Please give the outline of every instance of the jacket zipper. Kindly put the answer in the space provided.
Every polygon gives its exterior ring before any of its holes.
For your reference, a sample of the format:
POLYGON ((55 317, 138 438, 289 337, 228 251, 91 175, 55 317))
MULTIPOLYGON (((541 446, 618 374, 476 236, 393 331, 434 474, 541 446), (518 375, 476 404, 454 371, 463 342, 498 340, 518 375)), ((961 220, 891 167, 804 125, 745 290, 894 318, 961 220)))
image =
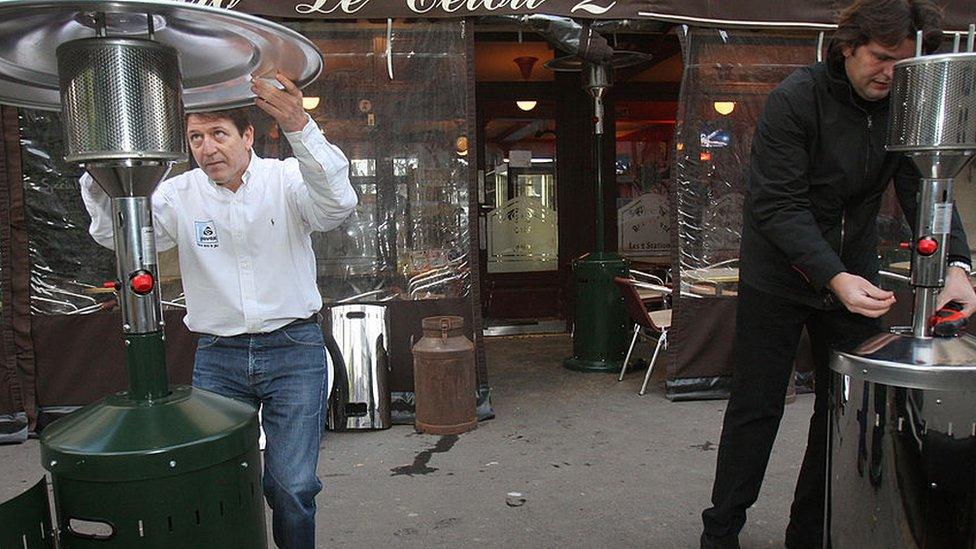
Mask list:
POLYGON ((867 146, 865 158, 864 173, 865 181, 869 174, 870 158, 871 144, 870 137, 871 139, 872 119, 871 114, 866 113, 867 119, 867 146))
MULTIPOLYGON (((867 145, 864 164, 864 177, 866 181, 869 175, 871 143, 871 131, 873 124, 873 120, 871 114, 861 109, 866 115, 867 124, 866 141, 867 145)), ((843 261, 843 253, 845 241, 846 223, 846 206, 842 210, 842 215, 840 237, 840 244, 838 254, 843 261)))
POLYGON ((840 244, 839 248, 838 255, 843 262, 843 254, 845 238, 846 212, 846 208, 842 212, 842 218, 840 236, 840 244))
MULTIPOLYGON (((866 181, 869 174, 871 142, 871 131, 873 124, 871 113, 856 103, 852 86, 848 85, 848 91, 850 96, 851 102, 854 106, 865 114, 867 123, 866 134, 866 151, 864 165, 864 177, 866 181)), ((846 214, 846 205, 842 209, 841 234, 840 245, 838 255, 843 259, 843 252, 845 236, 846 214)))

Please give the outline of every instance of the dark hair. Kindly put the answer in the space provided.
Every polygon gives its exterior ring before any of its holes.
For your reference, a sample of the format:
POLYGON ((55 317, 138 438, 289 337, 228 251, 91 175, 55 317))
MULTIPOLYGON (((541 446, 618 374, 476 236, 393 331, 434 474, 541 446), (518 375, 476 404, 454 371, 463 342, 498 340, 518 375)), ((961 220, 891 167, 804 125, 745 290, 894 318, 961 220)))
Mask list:
POLYGON ((937 50, 942 40, 942 10, 929 0, 857 0, 839 14, 837 20, 838 28, 834 34, 829 53, 830 59, 837 60, 843 58, 843 47, 848 46, 854 49, 873 40, 886 47, 895 47, 906 39, 914 39, 918 30, 923 32, 922 49, 925 54, 937 50))
POLYGON ((250 111, 251 107, 240 107, 232 109, 200 112, 189 113, 187 116, 193 115, 208 121, 212 121, 220 119, 227 119, 231 121, 238 130, 242 137, 247 128, 252 126, 250 111))

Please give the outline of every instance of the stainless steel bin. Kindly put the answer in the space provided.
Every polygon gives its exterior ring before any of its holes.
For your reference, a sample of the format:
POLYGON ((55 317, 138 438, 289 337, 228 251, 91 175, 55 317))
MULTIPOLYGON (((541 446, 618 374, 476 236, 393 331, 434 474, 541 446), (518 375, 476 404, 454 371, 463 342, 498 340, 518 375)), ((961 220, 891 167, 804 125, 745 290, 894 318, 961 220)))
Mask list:
POLYGON ((335 431, 385 429, 391 427, 390 394, 388 384, 390 369, 387 350, 390 332, 386 306, 351 304, 332 307, 329 315, 331 332, 335 342, 335 348, 330 350, 332 355, 334 382, 329 401, 328 428, 335 431))

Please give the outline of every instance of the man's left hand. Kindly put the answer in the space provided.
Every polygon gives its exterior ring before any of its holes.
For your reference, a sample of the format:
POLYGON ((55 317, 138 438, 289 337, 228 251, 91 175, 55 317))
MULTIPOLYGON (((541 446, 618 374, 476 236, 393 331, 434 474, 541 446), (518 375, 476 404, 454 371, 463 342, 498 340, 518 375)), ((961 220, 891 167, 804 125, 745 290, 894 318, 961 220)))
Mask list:
POLYGON ((956 267, 948 267, 945 285, 938 297, 936 305, 936 309, 940 309, 949 302, 954 301, 963 306, 961 313, 968 318, 976 309, 976 292, 974 292, 969 276, 963 269, 956 267))
POLYGON ((280 72, 276 72, 275 77, 285 89, 281 90, 261 78, 253 78, 251 85, 251 89, 256 96, 255 104, 274 118, 284 132, 294 132, 301 131, 305 126, 308 119, 302 104, 302 94, 300 89, 290 80, 280 72))

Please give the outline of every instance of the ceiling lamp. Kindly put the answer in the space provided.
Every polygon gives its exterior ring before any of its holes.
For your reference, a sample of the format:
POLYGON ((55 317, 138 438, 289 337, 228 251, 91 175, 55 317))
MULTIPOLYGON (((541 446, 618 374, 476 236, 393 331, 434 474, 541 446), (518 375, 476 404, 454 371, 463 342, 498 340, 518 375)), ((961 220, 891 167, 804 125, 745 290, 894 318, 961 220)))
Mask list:
POLYGON ((735 108, 736 103, 731 101, 717 101, 713 103, 713 107, 715 111, 724 116, 732 113, 735 108))
MULTIPOLYGON (((538 58, 531 56, 520 56, 513 60, 519 68, 523 81, 529 81, 535 64, 538 60, 538 58)), ((521 110, 527 112, 532 110, 537 106, 537 101, 531 100, 521 100, 516 102, 517 107, 521 110)))
POLYGON ((513 60, 518 66, 523 80, 527 81, 531 79, 531 74, 535 64, 538 60, 538 58, 531 56, 520 56, 513 60))
POLYGON ((318 106, 320 102, 320 98, 315 96, 310 97, 302 97, 302 105, 305 110, 313 110, 318 106))

